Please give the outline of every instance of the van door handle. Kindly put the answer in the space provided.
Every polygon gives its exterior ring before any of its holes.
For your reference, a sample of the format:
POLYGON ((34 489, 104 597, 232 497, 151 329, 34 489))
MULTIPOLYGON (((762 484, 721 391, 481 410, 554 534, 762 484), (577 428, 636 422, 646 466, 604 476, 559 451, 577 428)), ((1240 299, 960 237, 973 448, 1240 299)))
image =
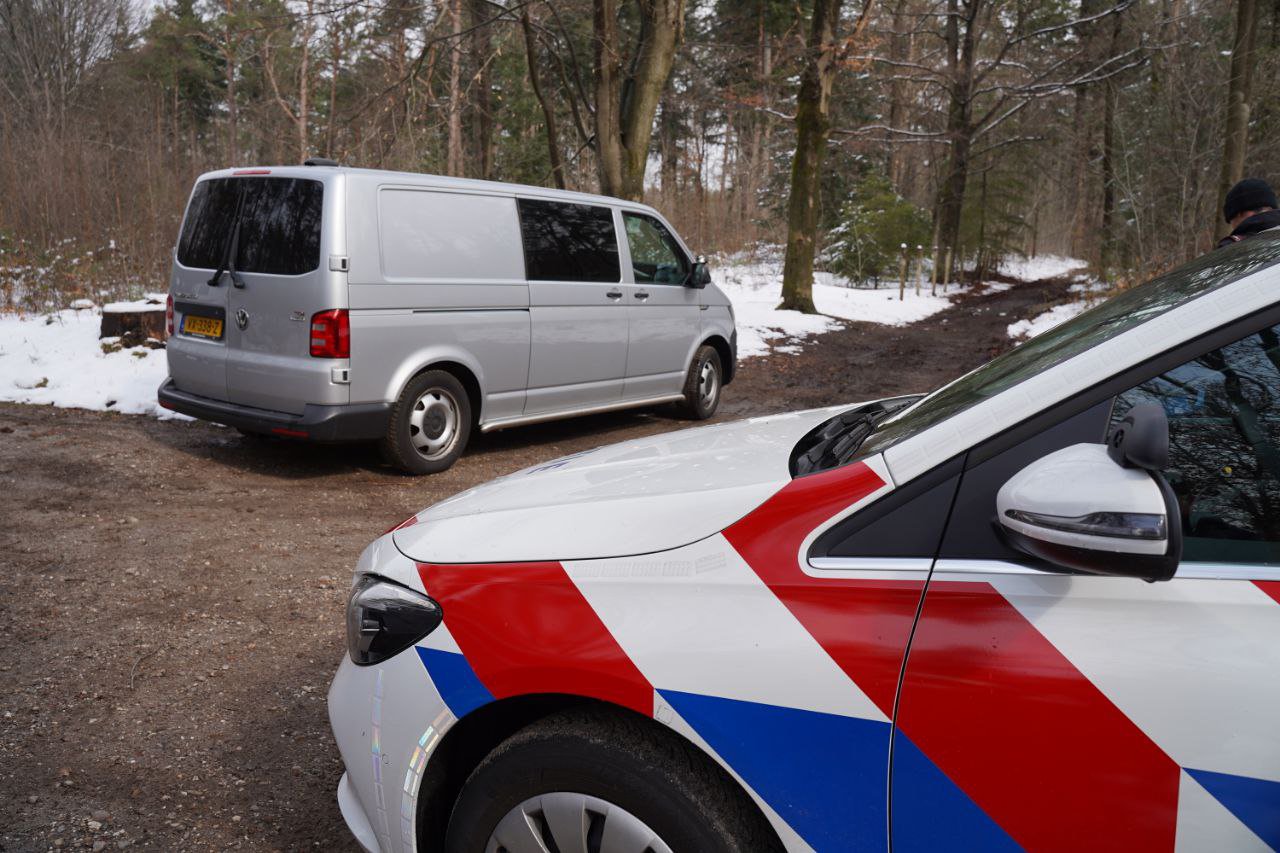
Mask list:
POLYGON ((649 299, 649 293, 646 291, 637 291, 635 294, 635 298, 643 301, 649 299))
POLYGON ((606 296, 610 299, 614 300, 621 299, 623 295, 622 291, 614 289, 606 293, 606 296))

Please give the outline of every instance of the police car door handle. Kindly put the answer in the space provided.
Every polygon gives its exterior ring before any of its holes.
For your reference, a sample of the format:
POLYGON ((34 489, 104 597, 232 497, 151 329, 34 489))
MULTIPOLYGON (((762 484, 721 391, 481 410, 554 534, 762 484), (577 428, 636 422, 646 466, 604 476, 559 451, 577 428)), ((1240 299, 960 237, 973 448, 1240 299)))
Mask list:
POLYGON ((607 297, 612 300, 617 300, 622 298, 623 294, 620 290, 614 289, 606 293, 607 297))
POLYGON ((638 291, 634 294, 636 299, 643 301, 649 299, 649 293, 646 291, 638 291))

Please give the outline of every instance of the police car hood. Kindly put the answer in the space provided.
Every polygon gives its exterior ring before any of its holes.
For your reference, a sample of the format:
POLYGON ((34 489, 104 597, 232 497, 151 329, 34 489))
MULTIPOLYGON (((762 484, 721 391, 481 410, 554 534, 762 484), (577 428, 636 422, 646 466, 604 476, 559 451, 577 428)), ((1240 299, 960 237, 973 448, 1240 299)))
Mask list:
POLYGON ((839 406, 709 426, 633 440, 568 456, 511 474, 459 494, 428 508, 394 533, 396 548, 416 562, 475 563, 586 559, 622 556, 676 548, 720 531, 751 511, 790 480, 789 461, 793 446, 813 427, 851 406, 839 406))

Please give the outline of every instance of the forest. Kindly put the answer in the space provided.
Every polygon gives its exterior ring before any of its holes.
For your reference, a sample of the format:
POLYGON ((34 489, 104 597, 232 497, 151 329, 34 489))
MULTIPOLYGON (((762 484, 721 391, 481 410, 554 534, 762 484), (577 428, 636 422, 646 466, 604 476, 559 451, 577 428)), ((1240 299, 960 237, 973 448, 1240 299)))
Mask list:
POLYGON ((1210 249, 1223 230, 1221 206, 1226 187, 1244 175, 1280 180, 1280 92, 1272 85, 1280 58, 1280 0, 519 0, 0 0, 0 253, 40 270, 82 259, 77 273, 115 290, 162 289, 182 209, 194 177, 217 167, 296 163, 318 155, 352 166, 434 173, 581 190, 644 200, 660 209, 701 254, 786 250, 784 305, 812 311, 806 292, 815 265, 863 282, 897 278, 904 243, 956 277, 985 275, 1008 255, 1055 253, 1082 259, 1112 283, 1144 279, 1210 249))

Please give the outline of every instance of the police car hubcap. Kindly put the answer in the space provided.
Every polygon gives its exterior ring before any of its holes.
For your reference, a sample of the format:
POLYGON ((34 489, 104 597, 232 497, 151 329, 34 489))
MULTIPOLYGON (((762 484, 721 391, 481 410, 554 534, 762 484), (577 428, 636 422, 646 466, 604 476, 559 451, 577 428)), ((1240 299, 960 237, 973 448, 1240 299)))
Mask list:
POLYGON ((641 820, 618 806, 590 795, 568 792, 551 792, 530 798, 513 808, 498 822, 485 847, 485 853, 520 853, 550 849, 582 851, 589 853, 672 853, 671 848, 641 820))

